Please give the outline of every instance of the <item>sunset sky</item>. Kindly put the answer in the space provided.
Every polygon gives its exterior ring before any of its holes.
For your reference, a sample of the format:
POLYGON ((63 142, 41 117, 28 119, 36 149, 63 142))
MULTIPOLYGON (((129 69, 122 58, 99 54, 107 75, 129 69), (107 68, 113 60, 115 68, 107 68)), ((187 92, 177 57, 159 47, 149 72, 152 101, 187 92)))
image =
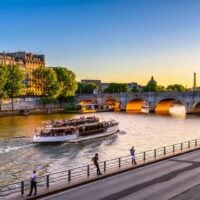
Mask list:
POLYGON ((76 73, 78 80, 83 79, 100 79, 104 82, 137 82, 145 85, 153 74, 159 85, 166 85, 174 83, 180 83, 187 87, 191 87, 193 83, 193 76, 194 70, 197 74, 197 83, 200 87, 200 0, 0 0, 0 16, 1 20, 0 33, 0 51, 4 51, 9 52, 21 50, 46 55, 46 63, 50 66, 56 66, 60 65, 68 67, 76 73))

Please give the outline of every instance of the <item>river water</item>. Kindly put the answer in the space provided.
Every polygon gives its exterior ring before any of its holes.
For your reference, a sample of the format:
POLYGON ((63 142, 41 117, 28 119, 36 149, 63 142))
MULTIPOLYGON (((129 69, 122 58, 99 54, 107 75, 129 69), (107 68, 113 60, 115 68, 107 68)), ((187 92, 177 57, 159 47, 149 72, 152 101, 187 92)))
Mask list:
POLYGON ((69 118, 76 116, 76 115, 62 114, 23 116, 16 116, 0 118, 0 185, 22 179, 27 178, 33 169, 35 168, 42 174, 49 172, 54 172, 71 168, 77 166, 91 163, 91 158, 95 153, 99 153, 100 161, 106 160, 126 155, 128 155, 130 147, 134 145, 137 153, 139 152, 177 143, 193 139, 200 138, 200 116, 191 115, 187 116, 183 115, 173 116, 164 116, 153 114, 129 114, 121 112, 114 112, 110 113, 97 113, 95 115, 103 119, 115 119, 120 122, 119 127, 120 131, 116 136, 78 144, 54 144, 48 145, 32 144, 32 137, 36 127, 40 126, 41 122, 45 120, 69 118))

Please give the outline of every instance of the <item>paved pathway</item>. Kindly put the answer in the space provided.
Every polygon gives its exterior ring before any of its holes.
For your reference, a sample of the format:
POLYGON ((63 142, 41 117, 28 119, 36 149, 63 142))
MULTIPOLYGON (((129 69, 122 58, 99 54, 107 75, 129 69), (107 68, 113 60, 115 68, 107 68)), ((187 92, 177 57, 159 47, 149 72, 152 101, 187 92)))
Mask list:
POLYGON ((200 184, 200 150, 196 151, 179 156, 173 158, 149 165, 120 174, 110 177, 82 186, 57 194, 47 197, 41 199, 46 200, 90 200, 158 200, 166 200, 170 199, 175 200, 175 199, 180 200, 200 200, 200 186, 196 186, 200 184))

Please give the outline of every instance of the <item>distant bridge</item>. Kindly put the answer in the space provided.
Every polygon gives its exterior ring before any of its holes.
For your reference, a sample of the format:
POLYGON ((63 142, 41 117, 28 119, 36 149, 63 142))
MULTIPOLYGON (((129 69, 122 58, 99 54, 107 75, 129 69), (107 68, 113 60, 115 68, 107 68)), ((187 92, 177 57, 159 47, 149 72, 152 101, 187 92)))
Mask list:
POLYGON ((117 110, 128 110, 135 109, 134 106, 139 103, 141 105, 145 104, 149 106, 149 111, 151 112, 155 112, 156 108, 157 108, 162 105, 165 105, 165 111, 167 112, 172 105, 176 103, 181 104, 185 107, 186 113, 200 113, 200 92, 137 92, 135 93, 119 93, 105 94, 107 93, 99 94, 85 94, 77 95, 76 98, 76 102, 95 103, 102 105, 113 105, 116 111, 117 110))

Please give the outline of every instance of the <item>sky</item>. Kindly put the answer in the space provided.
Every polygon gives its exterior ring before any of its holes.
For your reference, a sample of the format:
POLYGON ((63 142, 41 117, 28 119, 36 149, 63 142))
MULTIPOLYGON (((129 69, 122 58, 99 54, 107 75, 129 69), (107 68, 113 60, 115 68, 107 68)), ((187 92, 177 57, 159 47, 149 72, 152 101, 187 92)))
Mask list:
POLYGON ((200 85, 200 0, 0 0, 0 51, 11 52, 21 50, 38 54, 45 54, 46 58, 46 62, 48 66, 64 66, 75 72, 77 76, 77 80, 86 79, 100 79, 104 82, 137 82, 144 86, 153 75, 158 84, 166 86, 170 84, 179 83, 192 88, 193 80, 193 73, 197 72, 197 85, 200 85))

